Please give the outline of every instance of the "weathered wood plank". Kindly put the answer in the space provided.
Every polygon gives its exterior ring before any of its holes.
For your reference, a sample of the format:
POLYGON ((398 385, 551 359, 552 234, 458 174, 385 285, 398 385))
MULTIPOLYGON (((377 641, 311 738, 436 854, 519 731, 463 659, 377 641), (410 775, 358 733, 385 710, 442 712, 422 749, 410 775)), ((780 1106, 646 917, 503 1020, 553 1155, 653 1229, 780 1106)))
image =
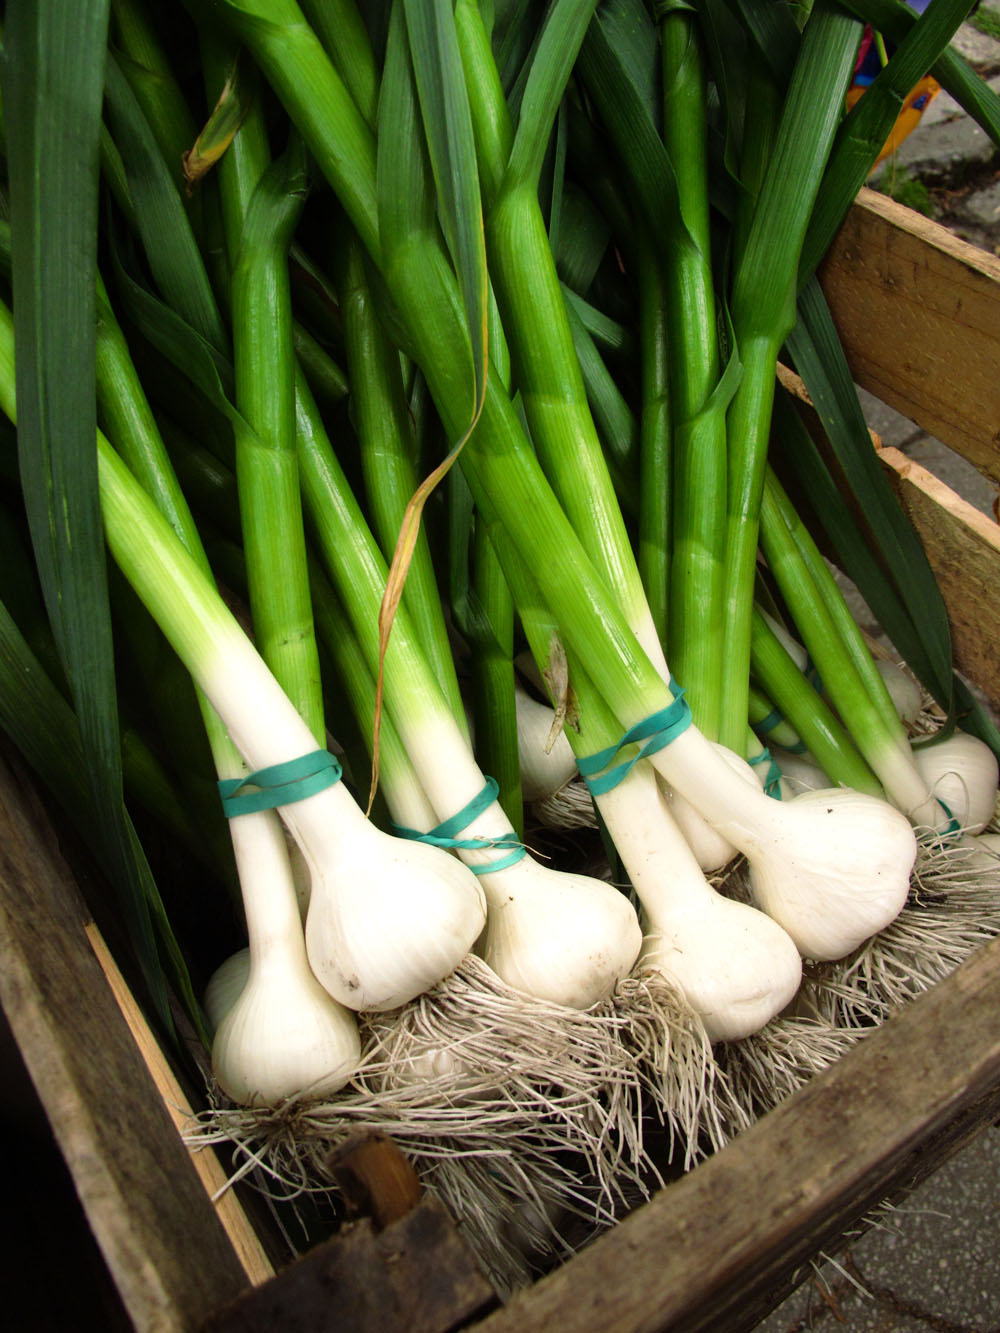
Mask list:
POLYGON ((947 605, 956 666, 995 699, 1000 698, 1000 654, 997 650, 997 636, 1000 625, 1000 526, 960 497, 934 475, 895 448, 887 448, 880 451, 902 505, 920 537, 947 605))
POLYGON ((314 1333, 443 1333, 448 1333, 495 1306, 497 1297, 441 1203, 432 1198, 427 1198, 380 1232, 368 1218, 345 1227, 336 1235, 284 1269, 274 1280, 242 1296, 208 1321, 201 1333, 272 1333, 276 1330, 302 1329, 314 1333))
POLYGON ((475 1327, 477 1333, 627 1333, 726 1329, 728 1333, 750 1328, 784 1290, 793 1271, 882 1198, 919 1183, 975 1127, 996 1118, 1000 1105, 1000 944, 997 940, 871 1035, 836 1064, 712 1158, 670 1186, 579 1255, 475 1327))
MULTIPOLYGON (((190 1128, 193 1112, 189 1102, 95 924, 90 922, 85 928, 87 936, 160 1097, 179 1135, 190 1128)), ((250 1282, 256 1284, 267 1280, 274 1275, 274 1268, 235 1191, 229 1187, 226 1174, 214 1151, 209 1148, 191 1152, 191 1160, 209 1198, 213 1200, 216 1212, 250 1282)))
POLYGON ((820 277, 857 382, 961 454, 993 480, 1000 478, 1000 260, 958 239, 937 224, 870 190, 862 190, 821 268, 820 277))
POLYGON ((0 757, 0 999, 73 1178, 93 1232, 133 1323, 142 1332, 185 1333, 248 1285, 247 1277, 214 1211, 152 1081, 86 935, 87 914, 69 870, 55 849, 55 836, 27 782, 0 757))

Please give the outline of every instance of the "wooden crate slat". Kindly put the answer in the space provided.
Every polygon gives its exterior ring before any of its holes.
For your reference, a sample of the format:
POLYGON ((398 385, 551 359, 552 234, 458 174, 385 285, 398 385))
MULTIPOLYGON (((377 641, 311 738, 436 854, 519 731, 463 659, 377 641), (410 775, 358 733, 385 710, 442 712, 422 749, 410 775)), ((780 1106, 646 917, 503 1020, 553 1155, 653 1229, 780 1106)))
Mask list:
POLYGON ((985 690, 992 699, 1000 699, 1000 660, 996 645, 997 628, 1000 624, 1000 525, 970 505, 934 475, 895 448, 882 449, 879 454, 889 473, 904 509, 919 534, 947 604, 956 666, 985 690))
POLYGON ((821 281, 857 382, 958 452, 995 481, 1000 477, 1000 260, 956 238, 939 225, 866 188, 848 216, 820 270, 821 281))
MULTIPOLYGON (((88 939, 161 1099, 178 1133, 182 1135, 190 1128, 193 1112, 186 1096, 100 933, 95 923, 89 923, 85 928, 88 939)), ((208 1197, 214 1201, 217 1214, 248 1278, 254 1284, 263 1282, 274 1275, 274 1268, 235 1191, 228 1187, 227 1177, 214 1150, 192 1151, 191 1160, 208 1197)))
POLYGON ((0 758, 0 1000, 74 1180, 89 1223, 136 1329, 186 1333, 249 1284, 247 1278, 160 1098, 84 931, 88 916, 69 870, 55 849, 55 835, 25 780, 0 758))
POLYGON ((996 1118, 1000 1102, 1000 940, 995 940, 929 993, 922 995, 806 1087, 688 1175, 675 1182, 577 1256, 475 1327, 476 1333, 609 1333, 748 1329, 772 1308, 796 1269, 876 1203, 896 1191, 915 1185, 978 1127, 996 1118))

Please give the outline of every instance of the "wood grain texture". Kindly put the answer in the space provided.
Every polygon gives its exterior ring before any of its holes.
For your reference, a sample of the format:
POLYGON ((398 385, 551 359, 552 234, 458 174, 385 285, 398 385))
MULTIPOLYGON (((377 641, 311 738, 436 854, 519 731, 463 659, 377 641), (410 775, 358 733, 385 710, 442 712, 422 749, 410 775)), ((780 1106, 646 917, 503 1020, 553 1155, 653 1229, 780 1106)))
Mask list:
POLYGON ((368 1218, 353 1224, 284 1269, 273 1281, 242 1296, 207 1322, 202 1333, 276 1333, 299 1329, 311 1333, 449 1333, 496 1306, 496 1295, 441 1203, 428 1197, 385 1229, 377 1232, 368 1218))
POLYGON ((211 1205, 148 1072, 86 936, 87 913, 68 869, 55 849, 55 836, 16 761, 0 758, 0 999, 71 1174, 92 1229, 133 1323, 143 1333, 180 1333, 196 1326, 214 1309, 248 1286, 246 1275, 211 1205))
POLYGON ((996 1118, 1000 1102, 1000 944, 998 939, 864 1040, 844 1058, 712 1158, 667 1188, 586 1250, 475 1327, 477 1333, 652 1333, 667 1330, 742 1330, 751 1328, 784 1294, 794 1270, 882 1198, 916 1184, 978 1126, 996 1118))
POLYGON ((946 602, 951 629, 955 665, 995 700, 1000 698, 1000 654, 997 649, 997 637, 1000 624, 1000 525, 965 501, 934 475, 895 448, 882 449, 879 456, 887 468, 903 508, 920 537, 946 602))
MULTIPOLYGON (((87 937, 161 1099, 179 1135, 190 1128, 193 1112, 189 1102, 95 924, 90 922, 85 928, 87 937)), ((191 1151, 191 1160, 202 1184, 251 1283, 261 1283, 274 1275, 274 1268, 235 1191, 229 1188, 226 1173, 212 1148, 191 1151)))
POLYGON ((937 438, 959 452, 991 479, 1000 481, 1000 260, 951 235, 945 228, 866 188, 849 214, 818 273, 857 382, 937 438))

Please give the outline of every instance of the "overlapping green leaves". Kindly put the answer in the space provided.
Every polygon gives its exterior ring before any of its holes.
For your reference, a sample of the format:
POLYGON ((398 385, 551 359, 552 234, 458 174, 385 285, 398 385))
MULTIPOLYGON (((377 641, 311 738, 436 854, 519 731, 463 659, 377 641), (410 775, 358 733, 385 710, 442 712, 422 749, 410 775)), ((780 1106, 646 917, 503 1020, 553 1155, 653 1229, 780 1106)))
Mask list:
POLYGON ((4 42, 4 97, 13 230, 13 286, 16 328, 20 471, 37 564, 52 625, 74 701, 94 811, 99 813, 106 862, 153 1001, 163 1023, 170 1024, 166 995, 158 966, 150 906, 156 890, 124 809, 110 619, 96 467, 94 368, 98 147, 108 13, 104 0, 85 0, 69 9, 51 0, 17 0, 7 8, 4 42))

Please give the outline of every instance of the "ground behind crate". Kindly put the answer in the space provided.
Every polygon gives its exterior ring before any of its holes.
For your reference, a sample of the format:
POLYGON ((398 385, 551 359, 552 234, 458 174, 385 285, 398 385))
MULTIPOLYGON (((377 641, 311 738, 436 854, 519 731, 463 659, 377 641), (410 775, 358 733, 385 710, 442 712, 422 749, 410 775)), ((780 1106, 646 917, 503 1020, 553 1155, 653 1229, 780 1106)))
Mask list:
POLYGON ((1000 1328, 1000 1129, 990 1126, 903 1201, 879 1217, 875 1225, 811 1271, 801 1287, 756 1328, 755 1333, 923 1333, 989 1333, 1000 1328))

